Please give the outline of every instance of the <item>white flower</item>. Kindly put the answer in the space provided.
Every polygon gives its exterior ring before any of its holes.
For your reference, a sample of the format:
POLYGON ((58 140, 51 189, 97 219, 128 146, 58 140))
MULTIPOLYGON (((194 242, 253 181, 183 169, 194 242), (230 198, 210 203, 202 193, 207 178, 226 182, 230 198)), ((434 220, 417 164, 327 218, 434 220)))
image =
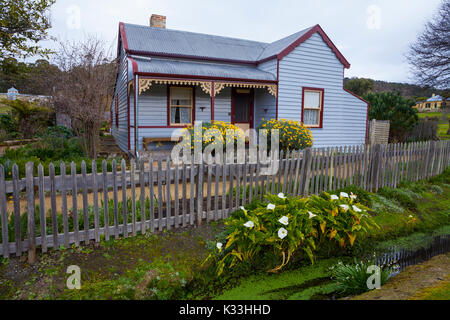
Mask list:
POLYGON ((244 226, 251 229, 252 227, 253 229, 255 225, 253 221, 249 221, 245 224, 244 225, 244 226))
POLYGON ((280 199, 286 199, 286 195, 285 197, 284 193, 279 193, 278 196, 280 199))
POLYGON ((356 195, 352 193, 351 194, 350 198, 353 200, 356 200, 357 199, 357 195, 356 195))
POLYGON ((269 204, 267 207, 268 210, 275 210, 276 206, 273 204, 269 204))
POLYGON ((223 247, 223 244, 219 242, 218 244, 217 242, 217 247, 219 251, 221 251, 223 247))
POLYGON ((288 234, 288 231, 286 229, 282 228, 280 228, 278 234, 279 238, 283 240, 288 234))
POLYGON ((289 218, 287 216, 283 216, 279 221, 280 223, 286 226, 289 225, 289 218))
POLYGON ((350 209, 348 205, 340 205, 341 208, 346 212, 350 209))
POLYGON ((359 213, 363 211, 362 210, 356 206, 354 205, 353 204, 353 209, 354 211, 359 213))
POLYGON ((249 212, 244 208, 246 207, 241 206, 240 209, 246 213, 249 212))
POLYGON ((349 195, 347 193, 343 192, 341 192, 340 195, 340 197, 345 198, 349 198, 349 195))
POLYGON ((331 199, 334 200, 339 200, 339 197, 336 195, 331 195, 331 199))
POLYGON ((413 218, 412 214, 411 216, 410 214, 409 218, 413 218))
POLYGON ((309 218, 312 219, 317 216, 311 212, 307 212, 309 213, 309 218))

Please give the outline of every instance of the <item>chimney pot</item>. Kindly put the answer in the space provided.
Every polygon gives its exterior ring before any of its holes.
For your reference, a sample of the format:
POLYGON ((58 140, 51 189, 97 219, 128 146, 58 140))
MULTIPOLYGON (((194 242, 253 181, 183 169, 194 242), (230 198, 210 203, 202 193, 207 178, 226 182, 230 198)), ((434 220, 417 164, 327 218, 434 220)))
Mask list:
POLYGON ((165 29, 166 27, 166 16, 165 16, 154 14, 153 13, 150 19, 150 27, 160 28, 165 29))

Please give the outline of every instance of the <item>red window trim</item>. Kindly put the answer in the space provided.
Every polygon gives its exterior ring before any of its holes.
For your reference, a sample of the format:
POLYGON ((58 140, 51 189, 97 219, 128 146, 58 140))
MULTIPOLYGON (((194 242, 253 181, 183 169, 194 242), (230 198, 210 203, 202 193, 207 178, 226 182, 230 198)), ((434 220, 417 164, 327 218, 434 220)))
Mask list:
POLYGON ((176 124, 171 124, 170 114, 170 88, 175 87, 181 87, 192 88, 192 126, 195 122, 196 110, 196 86, 182 85, 167 85, 167 127, 170 128, 184 128, 187 126, 176 124))
POLYGON ((323 127, 324 106, 324 88, 302 87, 302 102, 301 121, 304 125, 304 114, 305 91, 317 91, 321 92, 322 97, 321 98, 321 108, 319 118, 319 126, 311 126, 305 125, 307 127, 313 129, 322 129, 323 127))

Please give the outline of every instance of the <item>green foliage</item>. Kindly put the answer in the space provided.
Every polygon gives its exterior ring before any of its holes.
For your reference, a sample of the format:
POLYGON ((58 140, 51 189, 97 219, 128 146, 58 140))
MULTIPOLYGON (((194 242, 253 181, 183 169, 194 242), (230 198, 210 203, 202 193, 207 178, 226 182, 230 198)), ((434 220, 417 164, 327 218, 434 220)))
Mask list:
POLYGON ((403 213, 406 211, 405 210, 397 200, 393 199, 388 199, 380 195, 376 194, 372 194, 370 195, 371 203, 371 209, 375 212, 381 213, 384 212, 399 213, 403 213))
POLYGON ((18 99, 14 100, 2 99, 0 103, 10 108, 11 108, 12 116, 17 125, 16 127, 21 134, 23 138, 28 139, 33 138, 37 134, 43 132, 47 127, 52 125, 54 118, 54 112, 49 108, 34 102, 18 99))
POLYGON ((345 84, 345 89, 346 89, 360 96, 361 96, 373 90, 374 84, 374 80, 365 78, 353 78, 348 80, 347 80, 345 84))
POLYGON ((279 120, 274 119, 268 120, 262 122, 256 131, 263 130, 269 130, 267 137, 267 141, 269 146, 271 147, 271 130, 279 130, 279 142, 280 150, 293 150, 297 151, 312 147, 314 141, 311 130, 306 127, 301 123, 297 121, 292 120, 278 119, 279 120))
POLYGON ((353 246, 357 236, 377 225, 367 213, 367 208, 357 202, 355 196, 342 193, 340 197, 328 195, 324 197, 313 196, 306 199, 286 197, 282 194, 276 196, 270 195, 266 196, 269 204, 257 203, 249 210, 242 208, 225 221, 226 227, 226 245, 219 243, 205 262, 212 259, 217 266, 217 272, 220 276, 226 268, 228 270, 243 262, 249 262, 264 254, 274 257, 278 265, 269 272, 278 272, 289 264, 293 255, 300 249, 314 264, 315 258, 314 253, 321 244, 331 241, 337 243, 342 247, 353 246))
POLYGON ((385 188, 380 189, 378 192, 379 195, 383 196, 388 199, 392 199, 398 201, 400 204, 404 209, 413 210, 417 209, 417 205, 415 201, 415 200, 420 199, 420 196, 410 190, 398 189, 393 189, 385 187, 385 188))
POLYGON ((10 111, 6 114, 0 114, 0 141, 4 141, 19 138, 20 134, 18 131, 18 124, 15 120, 10 111))
MULTIPOLYGON (((358 262, 355 258, 355 264, 344 264, 341 262, 332 268, 332 277, 337 281, 338 285, 338 289, 342 294, 347 295, 357 295, 369 291, 367 284, 368 280, 373 274, 367 272, 370 266, 375 265, 375 262, 366 261, 362 261, 358 262)), ((384 285, 389 279, 392 273, 391 269, 384 266, 381 270, 381 285, 384 285)))
POLYGON ((408 134, 414 127, 417 124, 418 120, 417 110, 411 108, 415 105, 415 101, 403 97, 398 93, 389 92, 379 93, 375 93, 369 92, 362 97, 369 102, 371 106, 370 111, 370 119, 383 120, 390 120, 390 142, 405 142, 408 134))
POLYGON ((40 41, 48 38, 48 34, 47 30, 51 27, 49 12, 50 7, 54 4, 55 0, 2 0, 0 3, 0 49, 0 60, 3 60, 5 57, 16 56, 26 57, 38 54, 43 55, 47 55, 50 51, 42 49, 35 44, 40 41))
MULTIPOLYGON (((352 193, 356 195, 358 200, 358 202, 367 207, 371 207, 371 202, 370 195, 371 193, 358 186, 354 185, 351 185, 334 191, 334 193, 339 194, 342 192, 349 194, 352 193)), ((327 197, 327 195, 323 193, 321 197, 327 197)))

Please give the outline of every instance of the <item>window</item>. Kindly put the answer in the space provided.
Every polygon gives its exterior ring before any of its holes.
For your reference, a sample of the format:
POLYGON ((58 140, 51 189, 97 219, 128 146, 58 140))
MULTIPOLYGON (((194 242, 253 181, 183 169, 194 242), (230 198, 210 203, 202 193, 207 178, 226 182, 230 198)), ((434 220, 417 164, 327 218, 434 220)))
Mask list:
POLYGON ((192 123, 193 95, 193 88, 185 87, 170 87, 169 98, 169 125, 175 126, 184 125, 188 125, 192 123))
POLYGON ((426 108, 430 108, 431 106, 431 104, 430 103, 426 103, 426 108))
POLYGON ((324 89, 304 88, 303 91, 303 98, 302 121, 305 126, 315 128, 322 128, 323 114, 323 103, 324 89))

